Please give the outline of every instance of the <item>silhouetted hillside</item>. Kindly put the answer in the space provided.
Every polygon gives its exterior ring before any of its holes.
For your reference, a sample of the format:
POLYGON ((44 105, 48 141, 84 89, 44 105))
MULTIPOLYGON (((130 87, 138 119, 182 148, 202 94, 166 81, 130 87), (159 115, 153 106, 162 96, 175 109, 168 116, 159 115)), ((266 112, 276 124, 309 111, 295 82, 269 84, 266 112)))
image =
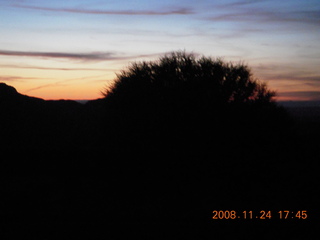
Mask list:
POLYGON ((0 83, 0 97, 2 101, 6 99, 11 99, 15 98, 19 95, 16 90, 16 89, 11 86, 9 86, 4 83, 0 83))
POLYGON ((14 88, 1 84, 0 110, 2 115, 1 122, 3 136, 5 136, 6 141, 4 141, 7 146, 14 146, 14 148, 42 148, 55 145, 59 146, 68 145, 77 138, 75 138, 80 119, 83 106, 77 102, 64 100, 54 101, 46 101, 41 99, 18 94, 14 88))

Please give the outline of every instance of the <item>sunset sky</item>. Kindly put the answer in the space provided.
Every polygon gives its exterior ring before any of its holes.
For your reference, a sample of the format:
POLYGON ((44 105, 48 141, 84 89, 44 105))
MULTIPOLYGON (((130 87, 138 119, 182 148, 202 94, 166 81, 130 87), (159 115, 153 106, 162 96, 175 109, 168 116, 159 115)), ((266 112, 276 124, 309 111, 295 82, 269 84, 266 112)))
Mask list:
POLYGON ((115 79, 115 74, 129 65, 132 61, 156 59, 160 56, 171 51, 182 50, 205 56, 222 57, 227 61, 244 62, 250 66, 255 77, 268 83, 269 88, 277 91, 279 100, 320 100, 320 0, 314 0, 215 0, 163 0, 159 1, 149 0, 89 0, 57 0, 53 1, 33 0, 0 0, 0 81, 15 87, 20 93, 46 99, 93 99, 102 97, 100 92, 115 79))

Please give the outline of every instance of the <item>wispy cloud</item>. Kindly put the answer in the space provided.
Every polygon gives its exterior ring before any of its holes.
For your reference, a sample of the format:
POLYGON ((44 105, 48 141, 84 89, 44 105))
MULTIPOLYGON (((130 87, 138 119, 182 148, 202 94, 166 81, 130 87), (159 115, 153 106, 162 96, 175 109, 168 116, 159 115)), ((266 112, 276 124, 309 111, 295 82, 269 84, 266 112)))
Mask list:
POLYGON ((42 70, 46 70, 71 71, 117 71, 117 69, 110 69, 92 68, 67 68, 49 67, 34 66, 24 65, 15 65, 1 64, 0 67, 3 68, 9 68, 26 69, 31 69, 42 70))
POLYGON ((320 77, 319 75, 309 76, 302 75, 298 75, 293 72, 289 72, 287 73, 283 73, 279 74, 275 73, 267 75, 262 78, 265 80, 275 80, 279 81, 283 80, 287 81, 289 80, 293 82, 298 82, 307 84, 307 83, 311 85, 312 84, 320 84, 320 77))
POLYGON ((255 4, 267 1, 268 0, 246 0, 244 1, 238 1, 227 3, 226 3, 222 6, 227 7, 237 7, 247 5, 255 4))
POLYGON ((22 51, 21 51, 0 50, 0 55, 7 56, 14 56, 33 57, 54 58, 59 58, 70 59, 88 61, 107 60, 111 60, 116 58, 115 53, 111 52, 106 52, 86 53, 76 53, 56 52, 42 52, 22 51))
POLYGON ((190 9, 186 8, 179 8, 168 11, 151 11, 145 10, 141 11, 135 10, 136 11, 128 10, 94 10, 75 8, 56 8, 46 7, 34 6, 15 4, 12 6, 16 7, 30 9, 46 11, 61 12, 73 13, 84 14, 89 14, 110 15, 152 15, 186 15, 195 13, 190 9))
POLYGON ((65 81, 58 81, 60 82, 51 83, 47 84, 32 88, 26 90, 25 93, 26 93, 37 90, 44 88, 51 87, 59 86, 65 81))
POLYGON ((291 8, 291 4, 286 7, 280 6, 278 8, 274 8, 277 4, 261 5, 267 0, 255 1, 250 0, 248 1, 237 1, 229 3, 214 5, 215 12, 214 10, 211 14, 211 16, 207 17, 207 20, 216 21, 245 22, 258 23, 272 23, 276 22, 281 23, 304 23, 320 25, 320 15, 319 6, 312 9, 303 9, 291 8))
POLYGON ((285 97, 285 98, 301 100, 310 101, 320 101, 320 91, 293 91, 291 92, 283 92, 279 93, 279 96, 283 98, 285 97))
MULTIPOLYGON (((25 91, 26 93, 29 92, 45 88, 52 87, 57 87, 66 86, 65 84, 69 82, 77 81, 81 80, 85 80, 96 81, 96 79, 103 77, 105 77, 105 75, 100 75, 96 76, 90 76, 79 78, 65 79, 57 81, 47 84, 40 85, 36 87, 28 89, 25 91)), ((104 81, 106 81, 105 79, 104 81)))
POLYGON ((29 77, 13 76, 0 76, 0 82, 23 82, 25 80, 35 79, 37 78, 29 77))
POLYGON ((146 54, 130 56, 122 56, 121 57, 119 53, 111 52, 101 52, 83 53, 79 53, 57 52, 44 52, 22 51, 16 51, 4 50, 0 50, 0 55, 5 56, 39 57, 44 58, 56 58, 73 60, 88 61, 98 61, 119 60, 126 60, 145 57, 149 57, 156 56, 163 53, 155 54, 146 54))
POLYGON ((215 21, 224 21, 247 22, 245 21, 254 22, 296 22, 305 23, 320 24, 320 13, 317 11, 305 11, 283 12, 274 12, 260 9, 256 8, 257 9, 244 10, 246 9, 240 9, 237 11, 229 13, 221 14, 214 16, 208 18, 208 20, 215 21))

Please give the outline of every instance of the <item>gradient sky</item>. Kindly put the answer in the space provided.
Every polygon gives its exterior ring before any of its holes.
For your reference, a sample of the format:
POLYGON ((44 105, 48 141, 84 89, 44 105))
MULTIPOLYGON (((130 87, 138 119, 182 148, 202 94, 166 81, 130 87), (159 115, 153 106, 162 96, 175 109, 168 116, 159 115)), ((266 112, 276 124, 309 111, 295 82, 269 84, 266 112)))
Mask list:
POLYGON ((128 1, 110 0, 57 0, 53 1, 33 0, 0 0, 0 81, 13 86, 21 93, 46 99, 94 99, 102 96, 100 92, 115 79, 115 74, 129 65, 132 61, 157 59, 160 55, 177 50, 184 50, 205 56, 222 57, 227 61, 244 62, 250 66, 255 77, 266 82, 271 89, 277 91, 279 100, 320 100, 320 0, 249 0, 245 1, 231 0, 163 0, 159 1, 147 0, 132 0, 128 1))

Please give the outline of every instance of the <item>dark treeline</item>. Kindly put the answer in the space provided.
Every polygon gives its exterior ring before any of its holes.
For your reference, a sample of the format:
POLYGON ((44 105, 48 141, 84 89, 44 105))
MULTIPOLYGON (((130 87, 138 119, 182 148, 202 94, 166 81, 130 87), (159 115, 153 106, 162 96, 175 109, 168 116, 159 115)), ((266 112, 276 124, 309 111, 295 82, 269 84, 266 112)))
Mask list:
MULTIPOLYGON (((319 158, 319 141, 313 139, 319 132, 319 122, 313 122, 312 126, 295 120, 273 100, 275 93, 269 90, 266 85, 254 79, 249 68, 242 64, 225 63, 221 60, 204 57, 197 59, 192 55, 180 52, 162 57, 158 61, 136 63, 119 73, 113 86, 105 90, 105 97, 82 104, 72 101, 48 101, 19 94, 13 87, 0 83, 1 177, 1 215, 6 221, 24 229, 32 223, 42 229, 41 234, 51 240, 60 235, 52 230, 53 226, 64 224, 74 231, 82 231, 90 236, 89 226, 101 226, 111 220, 115 224, 128 224, 132 227, 129 237, 139 233, 139 227, 146 236, 161 236, 169 225, 178 227, 175 237, 193 238, 215 233, 227 238, 262 228, 264 223, 258 221, 249 223, 240 220, 231 224, 237 231, 229 231, 230 224, 223 221, 216 223, 211 219, 213 210, 310 210, 310 219, 317 206, 316 195, 318 191, 319 176, 316 165, 319 158), (83 226, 76 230, 76 226, 83 226)), ((287 227, 299 228, 304 225, 293 221, 285 223, 287 227)), ((262 237, 268 238, 279 232, 278 226, 262 237)), ((277 225, 278 221, 274 220, 270 224, 277 225)))

